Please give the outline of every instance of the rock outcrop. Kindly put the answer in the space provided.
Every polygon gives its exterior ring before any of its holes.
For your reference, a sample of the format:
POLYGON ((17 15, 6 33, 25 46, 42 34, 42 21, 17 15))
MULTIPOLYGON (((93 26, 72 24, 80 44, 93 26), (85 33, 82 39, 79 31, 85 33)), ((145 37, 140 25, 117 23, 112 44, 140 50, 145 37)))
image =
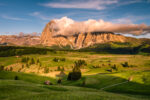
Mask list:
POLYGON ((53 35, 54 30, 50 26, 56 22, 52 21, 48 23, 44 29, 41 36, 41 43, 46 46, 50 46, 57 45, 61 47, 61 46, 65 46, 69 45, 72 48, 78 49, 90 46, 90 45, 102 43, 113 42, 124 42, 126 41, 126 37, 125 37, 121 35, 117 35, 112 32, 97 32, 81 33, 69 36, 60 35, 54 36, 53 35))

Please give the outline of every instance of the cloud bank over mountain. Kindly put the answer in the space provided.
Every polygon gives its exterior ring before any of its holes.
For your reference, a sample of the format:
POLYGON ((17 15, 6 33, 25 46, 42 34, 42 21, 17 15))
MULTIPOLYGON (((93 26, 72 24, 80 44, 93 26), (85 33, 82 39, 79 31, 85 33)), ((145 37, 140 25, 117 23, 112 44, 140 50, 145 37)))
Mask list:
POLYGON ((50 28, 54 30, 53 35, 71 35, 81 33, 89 32, 106 31, 110 32, 126 34, 139 35, 146 34, 150 33, 150 26, 148 26, 145 24, 118 24, 110 22, 107 22, 101 19, 100 20, 96 20, 90 19, 86 21, 79 22, 75 21, 72 19, 65 17, 63 17, 59 19, 54 19, 54 24, 53 22, 50 26, 50 28))

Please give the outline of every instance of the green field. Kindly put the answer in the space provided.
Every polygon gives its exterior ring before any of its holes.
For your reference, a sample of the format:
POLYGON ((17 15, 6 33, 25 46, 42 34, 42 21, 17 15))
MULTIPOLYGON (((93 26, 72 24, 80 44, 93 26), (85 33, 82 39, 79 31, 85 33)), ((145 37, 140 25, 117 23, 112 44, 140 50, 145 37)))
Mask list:
POLYGON ((21 100, 19 99, 28 100, 52 100, 50 99, 59 100, 150 100, 150 56, 138 55, 113 54, 100 54, 92 52, 88 52, 66 51, 58 51, 54 52, 49 52, 45 55, 37 54, 24 55, 17 57, 14 56, 10 57, 0 57, 0 65, 4 65, 5 71, 0 71, 0 100, 21 100), (77 81, 67 81, 67 75, 71 71, 75 61, 84 60, 87 65, 81 67, 82 74, 82 78, 77 81), (21 62, 22 58, 27 57, 32 58, 36 61, 38 58, 42 66, 40 66, 37 64, 33 64, 26 67, 25 63, 21 62), (57 67, 64 68, 64 72, 66 76, 62 77, 62 84, 60 85, 57 84, 58 76, 60 72, 57 67), (48 86, 43 84, 45 80, 50 80, 54 85, 48 86), (60 59, 65 59, 65 61, 61 61, 55 62, 54 60, 55 58, 60 59), (123 67, 126 61, 128 63, 128 67, 123 67), (15 75, 19 77, 19 80, 14 80, 15 75), (45 68, 49 69, 45 73, 45 68), (132 81, 127 80, 132 77, 132 81), (85 85, 83 87, 83 81, 85 81, 85 85))

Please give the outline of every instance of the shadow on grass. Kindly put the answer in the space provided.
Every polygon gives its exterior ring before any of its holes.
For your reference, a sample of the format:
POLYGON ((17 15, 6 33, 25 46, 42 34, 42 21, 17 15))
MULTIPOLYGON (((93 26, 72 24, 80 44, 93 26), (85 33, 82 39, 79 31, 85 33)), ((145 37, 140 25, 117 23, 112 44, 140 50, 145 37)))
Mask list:
POLYGON ((150 95, 150 85, 142 84, 138 83, 133 81, 127 82, 129 80, 118 77, 103 73, 104 74, 98 74, 86 76, 83 78, 77 81, 66 81, 64 78, 63 85, 66 85, 77 86, 97 89, 99 90, 103 88, 104 91, 119 93, 135 94, 144 95, 150 95), (83 81, 85 77, 86 79, 86 81, 84 86, 83 85, 83 81), (124 82, 126 83, 120 84, 117 83, 121 83, 124 82), (107 87, 109 88, 104 88, 106 87, 107 87), (117 84, 119 85, 114 85, 117 84))

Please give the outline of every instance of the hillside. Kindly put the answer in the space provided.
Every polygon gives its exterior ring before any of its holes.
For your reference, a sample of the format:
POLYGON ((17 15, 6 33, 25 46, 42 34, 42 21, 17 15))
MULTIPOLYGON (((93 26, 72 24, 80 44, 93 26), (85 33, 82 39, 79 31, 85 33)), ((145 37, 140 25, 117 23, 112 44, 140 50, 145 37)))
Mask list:
POLYGON ((106 92, 101 90, 91 89, 83 87, 69 86, 57 85, 57 84, 49 86, 44 85, 41 83, 39 83, 40 81, 42 82, 43 78, 46 79, 48 79, 52 81, 52 79, 44 77, 37 76, 11 72, 1 72, 0 74, 0 90, 3 90, 1 91, 0 92, 0 99, 3 100, 9 100, 7 99, 16 100, 52 100, 50 99, 59 100, 86 100, 115 100, 149 100, 149 96, 139 95, 135 95, 119 94, 106 92), (16 75, 18 75, 20 79, 19 80, 15 80, 12 78, 16 75), (3 78, 1 75, 6 75, 6 77, 3 76, 3 78), (33 81, 37 79, 39 80, 35 81, 33 81), (24 78, 25 77, 27 78, 24 78))

